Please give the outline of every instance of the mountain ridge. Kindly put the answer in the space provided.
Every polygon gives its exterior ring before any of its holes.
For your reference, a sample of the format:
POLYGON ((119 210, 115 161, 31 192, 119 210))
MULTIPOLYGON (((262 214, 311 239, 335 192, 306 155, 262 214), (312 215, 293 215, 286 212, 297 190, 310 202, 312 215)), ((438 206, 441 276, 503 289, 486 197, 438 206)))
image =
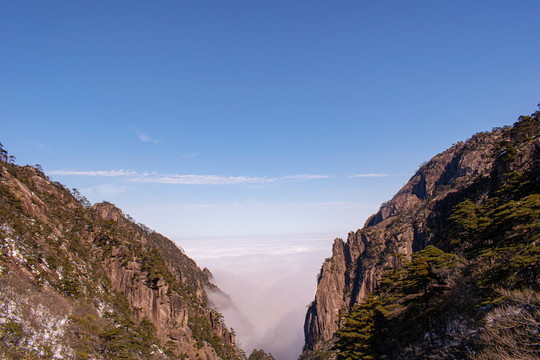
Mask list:
POLYGON ((14 165, 3 148, 0 164, 0 274, 1 297, 0 301, 0 354, 7 359, 19 358, 25 354, 28 358, 75 359, 202 359, 209 360, 242 358, 244 352, 237 346, 234 332, 227 328, 222 316, 208 298, 207 291, 222 292, 209 278, 209 271, 202 270, 172 241, 141 224, 137 223, 113 204, 105 202, 92 205, 75 189, 70 191, 61 184, 50 180, 38 167, 14 165))
MULTIPOLYGON (((472 198, 480 204, 486 201, 492 193, 504 186, 511 173, 519 174, 537 171, 540 148, 538 116, 537 112, 530 116, 523 116, 511 127, 496 128, 489 132, 477 133, 465 142, 459 142, 426 162, 396 194, 392 199, 382 204, 378 212, 367 219, 363 228, 349 233, 346 241, 335 239, 332 249, 332 256, 323 263, 318 278, 318 283, 314 301, 308 307, 304 328, 305 338, 304 359, 321 359, 334 356, 331 350, 336 340, 336 333, 343 327, 345 315, 349 313, 379 287, 380 279, 387 270, 401 268, 404 258, 410 260, 413 255, 433 243, 444 248, 446 244, 441 239, 447 231, 449 218, 456 206, 467 199, 472 198)), ((536 174, 536 181, 540 183, 540 178, 536 174)))

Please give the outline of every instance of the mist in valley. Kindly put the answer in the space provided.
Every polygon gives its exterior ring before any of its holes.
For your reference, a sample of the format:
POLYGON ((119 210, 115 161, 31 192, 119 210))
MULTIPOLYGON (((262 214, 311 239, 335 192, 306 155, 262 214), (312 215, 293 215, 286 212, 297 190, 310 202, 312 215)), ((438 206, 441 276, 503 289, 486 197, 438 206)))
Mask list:
POLYGON ((262 349, 271 353, 278 360, 296 360, 300 354, 304 343, 303 324, 307 306, 313 299, 316 288, 316 278, 323 261, 330 254, 333 239, 330 235, 294 238, 265 238, 215 239, 181 240, 189 256, 193 257, 201 267, 208 267, 214 275, 214 283, 231 297, 232 303, 221 293, 209 292, 210 299, 224 316, 228 326, 233 328, 237 335, 237 340, 248 355, 255 349, 262 349))

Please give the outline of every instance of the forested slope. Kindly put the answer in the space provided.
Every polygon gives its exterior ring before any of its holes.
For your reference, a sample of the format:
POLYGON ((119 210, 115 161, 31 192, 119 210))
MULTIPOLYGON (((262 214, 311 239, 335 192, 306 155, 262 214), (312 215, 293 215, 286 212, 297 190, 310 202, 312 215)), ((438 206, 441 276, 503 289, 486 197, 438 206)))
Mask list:
POLYGON ((236 346, 235 334, 226 327, 221 315, 210 306, 206 292, 208 288, 219 291, 209 280, 206 274, 170 240, 140 224, 136 223, 110 202, 92 205, 76 190, 69 190, 45 176, 38 166, 16 166, 2 147, 0 166, 0 358, 8 359, 237 359, 243 354, 236 346))

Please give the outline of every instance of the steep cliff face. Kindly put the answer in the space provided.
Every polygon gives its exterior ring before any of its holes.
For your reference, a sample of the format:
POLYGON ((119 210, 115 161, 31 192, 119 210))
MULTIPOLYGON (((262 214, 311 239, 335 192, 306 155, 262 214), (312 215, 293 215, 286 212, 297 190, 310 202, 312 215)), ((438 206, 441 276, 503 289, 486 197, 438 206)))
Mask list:
POLYGON ((134 221, 111 203, 102 203, 91 206, 78 192, 66 190, 61 184, 52 182, 38 169, 29 166, 21 167, 0 160, 0 337, 2 341, 0 352, 2 358, 18 358, 24 354, 45 358, 80 359, 90 358, 101 359, 129 358, 134 359, 236 359, 240 357, 234 335, 226 326, 221 315, 209 305, 207 290, 220 291, 208 278, 208 273, 202 270, 170 240, 134 221))
POLYGON ((304 357, 309 358, 310 353, 329 349, 336 331, 341 327, 339 314, 345 314, 376 288, 378 279, 386 269, 398 266, 400 259, 398 254, 410 259, 411 255, 432 243, 442 232, 453 207, 473 194, 486 193, 504 181, 506 172, 515 171, 529 171, 538 158, 540 146, 538 136, 538 118, 537 114, 527 125, 533 122, 531 135, 524 141, 514 141, 515 129, 520 123, 516 123, 514 129, 508 127, 477 134, 467 141, 459 143, 423 164, 410 180, 392 199, 381 206, 378 212, 369 218, 363 228, 349 234, 345 243, 342 239, 335 239, 331 257, 325 260, 320 272, 314 301, 309 305, 304 326, 305 338, 305 348, 304 357))
MULTIPOLYGON (((163 343, 174 344, 180 354, 187 354, 199 346, 197 342, 207 337, 214 346, 228 350, 227 356, 236 355, 234 335, 225 327, 220 314, 208 306, 207 290, 220 291, 209 279, 207 273, 199 268, 193 260, 188 257, 168 239, 157 233, 148 231, 140 237, 141 244, 145 244, 152 249, 158 249, 159 254, 153 253, 158 257, 151 260, 143 258, 139 260, 126 246, 113 247, 106 265, 107 274, 114 288, 123 293, 133 309, 139 321, 145 318, 150 319, 156 330, 156 337, 163 343), (167 265, 159 270, 162 272, 170 271, 168 275, 148 273, 151 265, 156 266, 167 265), (207 334, 198 333, 199 327, 209 327, 207 334), (176 280, 178 284, 170 284, 176 280)), ((125 219, 120 209, 109 203, 100 203, 93 206, 94 211, 105 220, 112 220, 137 234, 138 226, 125 219)), ((202 343, 203 352, 195 352, 210 360, 218 357, 215 348, 202 343)))

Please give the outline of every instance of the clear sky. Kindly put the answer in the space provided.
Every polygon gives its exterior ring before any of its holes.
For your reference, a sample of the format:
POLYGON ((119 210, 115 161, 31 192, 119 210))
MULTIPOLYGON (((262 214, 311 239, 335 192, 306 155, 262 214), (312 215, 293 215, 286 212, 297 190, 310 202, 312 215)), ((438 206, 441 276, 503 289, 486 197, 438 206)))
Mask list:
MULTIPOLYGON (((403 185, 423 161, 476 132, 515 122, 518 115, 532 113, 540 99, 540 29, 538 25, 540 1, 440 1, 436 0, 338 1, 233 1, 20 1, 0 2, 0 140, 20 164, 40 164, 51 178, 79 190, 93 202, 109 200, 142 222, 200 254, 203 247, 215 251, 214 255, 203 254, 201 259, 218 258, 241 238, 251 240, 269 236, 281 240, 285 253, 299 253, 286 247, 288 239, 328 238, 328 242, 362 226, 366 218, 403 185)), ((248 255, 255 247, 236 246, 236 255, 248 255)), ((304 250, 320 250, 306 241, 304 250)))
POLYGON ((540 1, 162 1, 129 1, 7 1, 0 3, 0 141, 22 163, 40 163, 51 177, 80 190, 93 202, 105 199, 115 203, 140 221, 172 237, 195 236, 229 236, 277 233, 335 233, 336 237, 361 226, 366 216, 398 190, 424 160, 478 131, 513 122, 519 114, 532 112, 540 99, 540 31, 537 25, 540 1))

